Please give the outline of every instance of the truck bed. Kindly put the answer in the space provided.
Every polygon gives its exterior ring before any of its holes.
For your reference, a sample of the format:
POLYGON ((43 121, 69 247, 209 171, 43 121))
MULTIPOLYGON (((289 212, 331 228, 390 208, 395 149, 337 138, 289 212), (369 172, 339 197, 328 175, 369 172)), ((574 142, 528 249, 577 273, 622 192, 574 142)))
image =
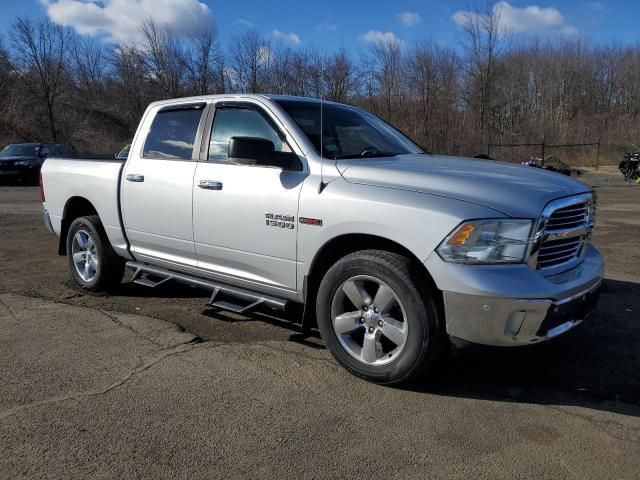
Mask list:
POLYGON ((100 217, 108 237, 115 250, 122 254, 127 251, 127 244, 122 228, 119 204, 120 197, 119 190, 120 178, 124 163, 123 159, 71 158, 50 158, 45 161, 41 171, 42 181, 45 197, 44 208, 50 215, 52 226, 56 234, 60 235, 65 209, 71 205, 75 198, 83 198, 88 200, 100 217))

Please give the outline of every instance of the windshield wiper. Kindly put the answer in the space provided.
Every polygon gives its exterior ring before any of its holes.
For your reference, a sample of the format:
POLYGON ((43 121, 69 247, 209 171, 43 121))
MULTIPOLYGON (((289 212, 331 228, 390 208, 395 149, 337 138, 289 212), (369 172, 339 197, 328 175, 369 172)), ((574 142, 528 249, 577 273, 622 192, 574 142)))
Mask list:
POLYGON ((347 159, 361 159, 365 158, 388 157, 393 157, 398 155, 401 153, 393 152, 373 152, 362 155, 358 154, 350 155, 338 155, 330 158, 334 160, 347 159))

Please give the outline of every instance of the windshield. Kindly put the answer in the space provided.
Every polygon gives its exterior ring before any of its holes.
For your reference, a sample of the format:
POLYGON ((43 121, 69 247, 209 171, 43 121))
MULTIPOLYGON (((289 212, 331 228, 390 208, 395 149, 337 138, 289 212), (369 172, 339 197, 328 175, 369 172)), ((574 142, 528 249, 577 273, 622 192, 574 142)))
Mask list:
MULTIPOLYGON (((398 130, 380 119, 364 111, 347 106, 330 103, 324 103, 322 109, 322 153, 326 158, 334 159, 382 157, 404 154, 424 153, 424 151, 398 130)), ((319 101, 275 100, 302 130, 319 153, 321 148, 320 121, 321 114, 319 101)))
POLYGON ((5 147, 0 153, 0 157, 21 156, 37 156, 40 148, 40 144, 28 143, 30 144, 11 144, 5 147))

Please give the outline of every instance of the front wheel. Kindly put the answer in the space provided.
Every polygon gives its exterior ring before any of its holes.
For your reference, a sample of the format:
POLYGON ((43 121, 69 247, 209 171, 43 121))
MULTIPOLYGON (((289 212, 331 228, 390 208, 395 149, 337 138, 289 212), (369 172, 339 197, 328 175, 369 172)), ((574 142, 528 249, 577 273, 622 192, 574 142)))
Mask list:
POLYGON ((327 272, 320 285, 316 307, 319 329, 326 346, 340 364, 352 373, 367 380, 383 384, 403 383, 425 372, 438 358, 444 349, 446 338, 434 291, 406 257, 385 251, 368 250, 353 253, 339 260, 327 272))
POLYGON ((94 215, 76 218, 68 229, 66 248, 70 273, 77 284, 85 289, 93 291, 107 291, 118 285, 122 279, 124 273, 125 263, 113 250, 98 216, 94 215))

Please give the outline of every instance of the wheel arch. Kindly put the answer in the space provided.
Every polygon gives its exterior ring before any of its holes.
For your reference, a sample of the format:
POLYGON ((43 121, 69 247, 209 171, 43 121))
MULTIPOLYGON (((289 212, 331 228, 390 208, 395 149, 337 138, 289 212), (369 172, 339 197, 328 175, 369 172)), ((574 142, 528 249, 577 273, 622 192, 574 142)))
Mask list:
POLYGON ((320 282, 329 268, 342 257, 355 252, 374 249, 387 251, 399 254, 409 258, 417 273, 424 276, 434 292, 438 292, 437 304, 443 308, 443 298, 430 273, 422 261, 406 247, 397 242, 384 237, 368 234, 344 234, 328 240, 316 253, 311 263, 309 271, 304 280, 304 303, 303 328, 307 329, 316 327, 315 308, 316 295, 320 282))
POLYGON ((91 202, 84 197, 78 196, 73 196, 67 200, 64 208, 62 217, 58 251, 59 255, 66 255, 66 239, 69 228, 72 222, 79 217, 90 215, 98 215, 97 210, 91 202))

